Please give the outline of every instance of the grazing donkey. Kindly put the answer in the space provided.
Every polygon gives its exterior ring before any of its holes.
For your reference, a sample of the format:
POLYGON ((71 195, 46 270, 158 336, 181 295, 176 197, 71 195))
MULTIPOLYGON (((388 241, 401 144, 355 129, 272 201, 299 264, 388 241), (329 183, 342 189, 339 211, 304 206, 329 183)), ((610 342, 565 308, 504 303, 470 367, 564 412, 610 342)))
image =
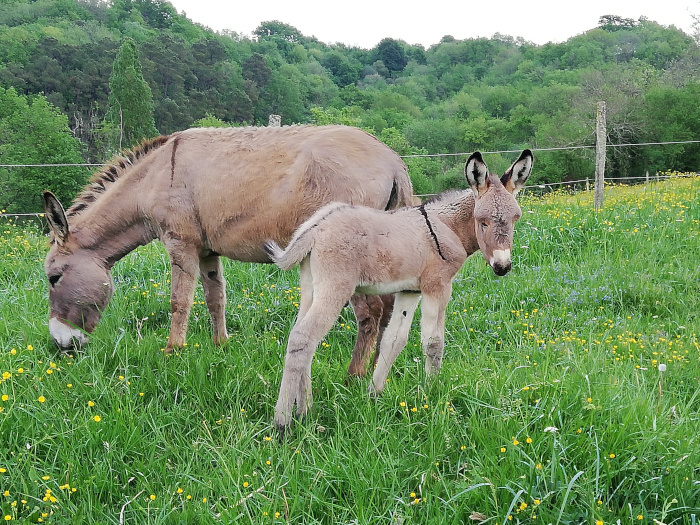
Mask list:
MULTIPOLYGON (((116 158, 95 175, 67 212, 49 191, 44 194, 46 216, 54 236, 44 264, 49 283, 49 330, 53 339, 62 350, 85 344, 114 292, 110 271, 116 262, 137 247, 160 238, 171 260, 171 329, 166 351, 183 346, 198 273, 212 320, 214 344, 224 343, 228 336, 225 324, 225 283, 220 256, 247 262, 270 262, 261 245, 269 238, 285 245, 299 225, 327 202, 340 201, 385 210, 412 204, 412 186, 404 163, 392 150, 364 131, 346 126, 293 126, 289 127, 192 129, 147 141, 124 157, 116 158)), ((358 321, 358 337, 349 372, 363 376, 382 313, 381 298, 358 294, 351 299, 358 321)), ((311 290, 301 287, 302 303, 308 298, 311 290)))
POLYGON ((272 260, 282 269, 289 269, 299 263, 302 287, 313 290, 301 303, 298 317, 289 337, 283 375, 275 413, 275 423, 282 431, 291 423, 295 402, 297 416, 303 417, 312 403, 310 371, 315 349, 337 319, 343 306, 353 293, 374 294, 396 293, 392 316, 379 344, 377 364, 369 390, 377 395, 383 391, 390 367, 406 343, 415 310, 422 295, 421 340, 426 359, 425 369, 428 374, 437 374, 441 365, 444 342, 445 309, 450 298, 453 279, 469 255, 480 249, 495 273, 501 277, 510 271, 514 224, 522 215, 515 196, 531 174, 534 155, 526 149, 500 179, 490 173, 479 152, 472 154, 466 162, 465 173, 471 190, 447 192, 422 205, 388 212, 342 203, 331 203, 320 209, 298 229, 284 251, 272 240, 264 245, 272 260))

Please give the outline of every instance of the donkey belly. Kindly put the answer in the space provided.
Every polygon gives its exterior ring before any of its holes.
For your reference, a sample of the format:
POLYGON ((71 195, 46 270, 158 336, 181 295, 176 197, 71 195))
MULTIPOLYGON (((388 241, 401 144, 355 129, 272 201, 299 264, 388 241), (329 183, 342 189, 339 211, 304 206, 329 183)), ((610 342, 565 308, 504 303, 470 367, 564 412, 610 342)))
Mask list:
POLYGON ((420 291, 420 283, 418 278, 412 278, 393 282, 369 283, 361 283, 356 288, 356 292, 359 293, 371 295, 383 295, 406 291, 420 291))

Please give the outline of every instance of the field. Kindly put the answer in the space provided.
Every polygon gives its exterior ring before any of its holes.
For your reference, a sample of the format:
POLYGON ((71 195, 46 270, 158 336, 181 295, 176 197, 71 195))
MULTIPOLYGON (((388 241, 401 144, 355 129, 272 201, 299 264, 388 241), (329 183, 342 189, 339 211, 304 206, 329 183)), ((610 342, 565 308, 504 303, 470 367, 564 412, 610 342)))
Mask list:
POLYGON ((372 399, 366 393, 368 379, 348 379, 345 373, 356 329, 349 307, 316 353, 312 375, 315 403, 309 417, 281 440, 271 425, 286 343, 298 302, 297 273, 227 261, 229 346, 221 349, 211 345, 208 315, 199 288, 191 317, 188 346, 174 356, 163 355, 169 324, 169 269, 162 246, 153 243, 126 256, 113 270, 117 291, 84 352, 61 356, 48 340, 48 303, 43 261, 48 245, 39 225, 0 218, 0 518, 12 523, 161 524, 257 523, 392 524, 530 523, 534 524, 697 523, 700 511, 700 177, 676 178, 643 186, 606 188, 604 209, 594 213, 591 193, 520 198, 524 218, 516 225, 514 270, 498 279, 477 252, 457 277, 448 312, 445 359, 438 379, 424 377, 416 320, 409 344, 397 360, 382 398, 372 399))

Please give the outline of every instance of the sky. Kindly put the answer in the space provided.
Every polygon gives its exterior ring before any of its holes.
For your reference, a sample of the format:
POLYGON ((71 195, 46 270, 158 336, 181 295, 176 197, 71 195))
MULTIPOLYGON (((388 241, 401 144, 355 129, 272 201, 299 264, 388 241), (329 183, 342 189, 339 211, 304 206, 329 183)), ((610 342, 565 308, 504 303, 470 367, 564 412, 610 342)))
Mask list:
POLYGON ((540 45, 550 42, 562 42, 597 26, 600 16, 610 14, 637 20, 642 16, 666 26, 673 25, 687 33, 691 33, 692 15, 700 15, 700 0, 465 0, 359 0, 336 2, 325 0, 257 0, 242 2, 235 0, 169 0, 179 14, 184 13, 191 20, 217 31, 230 30, 248 37, 262 22, 276 20, 295 27, 305 36, 314 37, 327 44, 339 43, 369 49, 374 48, 383 38, 402 40, 409 44, 420 44, 427 48, 440 42, 443 36, 449 35, 459 40, 482 37, 489 38, 496 33, 523 38, 527 41, 540 45))

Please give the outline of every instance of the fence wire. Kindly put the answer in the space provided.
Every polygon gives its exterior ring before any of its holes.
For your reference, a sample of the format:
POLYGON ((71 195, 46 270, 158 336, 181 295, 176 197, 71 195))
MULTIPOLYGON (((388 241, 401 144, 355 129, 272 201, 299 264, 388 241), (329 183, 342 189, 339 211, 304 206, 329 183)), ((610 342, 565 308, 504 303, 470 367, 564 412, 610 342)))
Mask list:
MULTIPOLYGON (((80 163, 62 163, 58 164, 0 164, 0 168, 12 168, 35 167, 43 168, 60 167, 102 167, 106 164, 80 163)), ((692 144, 699 144, 700 140, 653 142, 622 144, 607 144, 606 147, 614 148, 692 144)), ((584 179, 573 181, 562 181, 553 183, 526 185, 521 191, 534 190, 543 190, 559 186, 586 184, 590 184, 590 179, 584 179)), ((588 149, 596 149, 596 144, 588 145, 569 146, 545 148, 530 148, 534 152, 546 152, 588 149)), ((658 181, 672 177, 667 175, 659 175, 658 173, 652 176, 623 177, 615 178, 605 178, 605 182, 640 180, 649 180, 658 181)), ((430 154, 398 155, 402 158, 428 158, 468 156, 472 153, 444 153, 430 154)), ((43 217, 44 213, 0 213, 0 217, 43 217)), ((521 149, 513 150, 481 151, 482 155, 495 154, 520 153, 521 149)), ((699 172, 691 175, 675 175, 674 177, 699 176, 699 172)), ((430 197, 435 195, 433 194, 418 195, 418 197, 430 197)))

